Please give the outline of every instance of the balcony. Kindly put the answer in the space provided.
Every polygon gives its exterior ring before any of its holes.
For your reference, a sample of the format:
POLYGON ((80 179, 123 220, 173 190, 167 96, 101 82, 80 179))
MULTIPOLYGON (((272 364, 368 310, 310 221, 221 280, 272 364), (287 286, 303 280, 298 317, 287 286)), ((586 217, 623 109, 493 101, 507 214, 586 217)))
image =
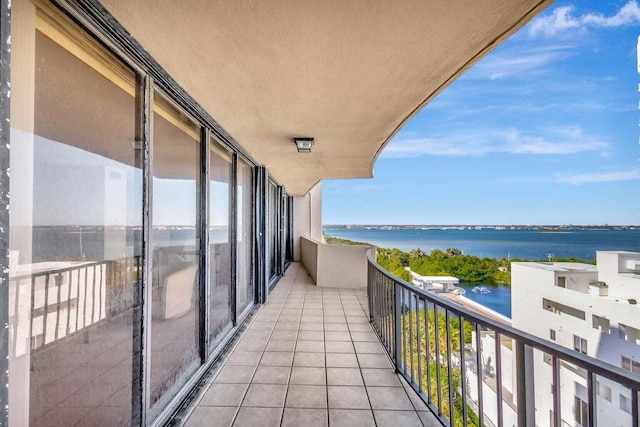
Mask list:
POLYGON ((368 290, 317 287, 301 263, 293 263, 235 345, 199 392, 194 404, 180 415, 188 426, 198 426, 216 419, 216 425, 376 425, 431 426, 574 425, 577 416, 584 426, 606 425, 612 414, 606 403, 611 401, 612 390, 627 399, 628 409, 616 408, 614 416, 623 425, 638 425, 638 396, 640 377, 518 330, 414 287, 391 276, 370 259, 368 267, 368 290), (482 380, 477 382, 479 366, 482 380))
POLYGON ((427 407, 395 371, 392 363, 369 322, 369 311, 366 290, 318 288, 300 263, 293 263, 269 297, 268 301, 254 317, 235 347, 201 392, 197 405, 185 417, 187 426, 215 425, 254 426, 305 425, 362 426, 434 426, 440 424, 427 407))

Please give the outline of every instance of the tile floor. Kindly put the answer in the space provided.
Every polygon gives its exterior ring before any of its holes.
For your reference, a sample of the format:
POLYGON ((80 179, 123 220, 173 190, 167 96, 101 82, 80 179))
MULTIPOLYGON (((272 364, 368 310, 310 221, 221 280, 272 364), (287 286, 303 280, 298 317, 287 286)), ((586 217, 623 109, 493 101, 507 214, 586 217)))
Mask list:
POLYGON ((213 380, 186 422, 187 427, 206 426, 346 426, 350 427, 365 426, 439 426, 440 424, 418 397, 396 374, 391 363, 368 322, 366 290, 317 288, 301 264, 293 263, 270 295, 268 303, 262 307, 225 363, 213 380))

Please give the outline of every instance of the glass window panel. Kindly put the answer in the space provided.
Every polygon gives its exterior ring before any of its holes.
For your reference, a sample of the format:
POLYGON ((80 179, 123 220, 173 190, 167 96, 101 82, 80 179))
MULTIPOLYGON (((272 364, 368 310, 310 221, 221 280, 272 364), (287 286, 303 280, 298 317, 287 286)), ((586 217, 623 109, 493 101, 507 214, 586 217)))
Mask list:
POLYGON ((255 286, 253 278, 253 213, 254 209, 253 200, 254 195, 253 178, 253 168, 245 162, 238 158, 237 167, 237 310, 238 316, 248 307, 254 302, 255 286))
POLYGON ((218 344, 223 335, 232 327, 231 249, 230 210, 230 199, 232 168, 232 160, 229 152, 213 142, 210 149, 209 218, 209 260, 210 264, 209 279, 209 341, 211 349, 218 344))
POLYGON ((199 240, 197 230, 197 221, 199 193, 200 157, 199 127, 169 103, 157 92, 154 99, 153 149, 152 254, 152 313, 150 369, 151 390, 150 401, 152 406, 164 397, 171 398, 184 383, 188 375, 198 367, 200 359, 199 354, 199 240))
MULTIPOLYGON (((87 425, 116 426, 131 425, 134 338, 139 330, 140 306, 139 302, 142 210, 142 174, 139 166, 140 154, 135 148, 135 75, 69 22, 59 26, 56 20, 39 14, 35 19, 35 27, 14 27, 14 35, 20 46, 13 55, 15 107, 12 124, 11 183, 10 302, 11 425, 87 425)), ((35 13, 34 9, 20 8, 20 13, 35 13)))

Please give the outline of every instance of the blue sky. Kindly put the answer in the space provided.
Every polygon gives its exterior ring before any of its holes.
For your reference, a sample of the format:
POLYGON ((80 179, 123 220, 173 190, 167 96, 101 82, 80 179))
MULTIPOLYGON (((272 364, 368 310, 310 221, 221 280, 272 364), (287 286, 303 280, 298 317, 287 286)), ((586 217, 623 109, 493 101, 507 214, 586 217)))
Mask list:
POLYGON ((640 5, 635 1, 558 1, 477 64, 416 115, 392 140, 376 162, 374 180, 323 180, 323 224, 640 224, 640 99, 636 49, 640 28, 640 5))

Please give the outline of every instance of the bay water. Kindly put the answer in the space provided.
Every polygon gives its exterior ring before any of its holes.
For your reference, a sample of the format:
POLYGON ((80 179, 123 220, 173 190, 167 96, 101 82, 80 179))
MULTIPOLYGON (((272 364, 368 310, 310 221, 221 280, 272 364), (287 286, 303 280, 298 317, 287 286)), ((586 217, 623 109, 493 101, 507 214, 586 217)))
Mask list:
MULTIPOLYGON (((464 254, 499 259, 509 257, 530 260, 546 260, 550 257, 555 258, 563 258, 574 257, 590 261, 594 260, 596 251, 615 250, 640 252, 640 229, 575 229, 549 232, 535 229, 436 229, 390 229, 368 228, 334 228, 324 227, 324 234, 345 239, 369 243, 383 248, 397 248, 406 252, 418 248, 428 253, 435 249, 459 248, 464 254)), ((504 286, 493 286, 483 283, 464 283, 460 285, 467 291, 464 296, 508 317, 511 317, 511 293, 509 288, 504 286), (471 292, 475 286, 486 286, 491 293, 471 292)))

